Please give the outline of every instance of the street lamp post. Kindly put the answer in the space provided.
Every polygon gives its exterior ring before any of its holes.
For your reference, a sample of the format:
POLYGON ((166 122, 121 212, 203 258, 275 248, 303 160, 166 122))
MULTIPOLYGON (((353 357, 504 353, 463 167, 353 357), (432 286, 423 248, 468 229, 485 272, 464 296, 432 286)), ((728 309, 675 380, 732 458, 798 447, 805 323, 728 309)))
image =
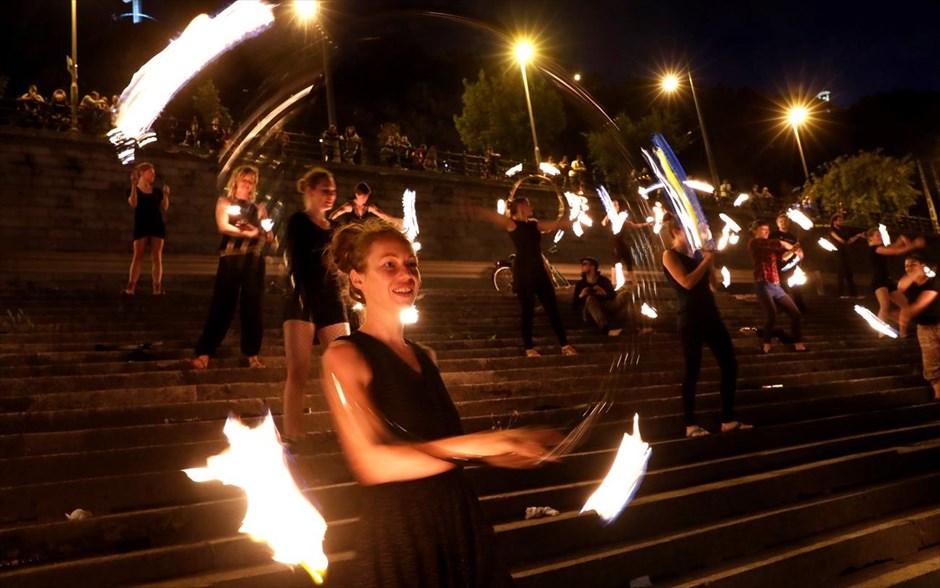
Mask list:
MULTIPOLYGON (((698 121, 701 131, 710 173, 713 186, 717 187, 720 183, 718 172, 712 152, 702 112, 697 96, 691 74, 691 72, 687 72, 688 80, 698 121)), ((677 91, 679 86, 679 78, 673 74, 669 74, 663 78, 662 83, 663 90, 670 93, 677 91)))
POLYGON ((808 182, 810 178, 808 168, 803 150, 799 133, 799 126, 808 119, 808 112, 806 108, 802 106, 793 106, 788 112, 787 118, 789 123, 793 130, 806 181, 808 182))
POLYGON ((541 162, 533 111, 527 78, 526 64, 533 56, 534 50, 530 42, 526 41, 521 41, 516 44, 515 51, 516 57, 520 64, 523 83, 534 148, 534 157, 536 169, 541 162))
MULTIPOLYGON (((325 27, 322 19, 320 19, 319 26, 322 33, 321 45, 322 51, 322 65, 324 73, 324 80, 326 95, 328 122, 329 125, 337 125, 337 120, 335 108, 334 93, 328 42, 325 27)), ((300 19, 306 22, 317 16, 320 10, 319 2, 315 0, 294 0, 294 11, 300 19)))
POLYGON ((77 52, 77 0, 71 0, 71 57, 67 57, 67 64, 71 77, 70 91, 71 111, 71 131, 78 131, 78 75, 77 52))

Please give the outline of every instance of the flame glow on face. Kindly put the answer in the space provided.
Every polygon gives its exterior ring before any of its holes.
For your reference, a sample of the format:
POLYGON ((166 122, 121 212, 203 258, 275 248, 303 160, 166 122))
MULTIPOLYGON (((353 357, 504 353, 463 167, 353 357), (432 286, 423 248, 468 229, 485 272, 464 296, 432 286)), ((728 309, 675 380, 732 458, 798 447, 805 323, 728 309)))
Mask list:
POLYGON ((600 485, 583 506, 581 513, 593 510, 607 524, 614 522, 635 495, 644 477, 651 454, 651 449, 648 443, 642 440, 640 435, 638 414, 635 413, 633 435, 625 433, 611 468, 600 485))
POLYGON ((239 531, 250 535, 253 540, 267 543, 273 550, 272 559, 282 563, 302 566, 318 584, 322 582, 329 563, 323 551, 323 540, 327 527, 326 522, 297 486, 286 465, 284 454, 272 417, 269 412, 258 427, 250 428, 244 425, 235 416, 229 416, 223 431, 229 442, 229 448, 214 456, 208 457, 206 467, 182 470, 194 482, 220 481, 224 484, 238 486, 244 490, 247 501, 247 510, 239 531))

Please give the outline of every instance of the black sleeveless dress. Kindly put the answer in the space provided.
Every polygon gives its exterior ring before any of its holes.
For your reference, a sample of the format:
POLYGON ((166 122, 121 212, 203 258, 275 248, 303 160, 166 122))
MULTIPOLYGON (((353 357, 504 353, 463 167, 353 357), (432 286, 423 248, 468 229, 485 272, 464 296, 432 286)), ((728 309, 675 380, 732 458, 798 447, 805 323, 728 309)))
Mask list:
POLYGON ((301 320, 313 323, 319 327, 348 322, 345 305, 342 299, 338 277, 335 271, 331 271, 323 258, 324 251, 330 243, 336 223, 330 221, 330 229, 325 229, 315 224, 305 212, 301 211, 292 215, 288 222, 285 238, 285 249, 288 265, 286 280, 283 320, 301 320))
POLYGON ((541 235, 536 221, 524 221, 512 220, 516 225, 516 229, 508 233, 515 247, 516 255, 513 264, 513 287, 516 292, 526 292, 535 290, 540 286, 547 286, 551 290, 551 281, 546 270, 541 251, 541 235))
MULTIPOLYGON (((136 240, 148 237, 166 238, 166 231, 161 208, 164 196, 161 188, 153 187, 150 194, 137 190, 137 203, 134 214, 134 226, 133 239, 136 240)), ((130 190, 128 190, 128 198, 130 195, 130 190)))
MULTIPOLYGON (((428 588, 457 587, 493 587, 512 586, 511 576, 496 554, 495 533, 485 517, 475 492, 458 467, 445 473, 422 479, 363 486, 361 493, 361 517, 356 529, 356 556, 352 566, 353 577, 344 579, 343 586, 428 588)), ((421 367, 419 374, 381 341, 359 331, 342 338, 355 345, 372 369, 373 377, 369 391, 376 408, 392 432, 405 441, 430 440, 463 434, 457 411, 447 392, 439 371, 425 351, 409 340, 421 367)))

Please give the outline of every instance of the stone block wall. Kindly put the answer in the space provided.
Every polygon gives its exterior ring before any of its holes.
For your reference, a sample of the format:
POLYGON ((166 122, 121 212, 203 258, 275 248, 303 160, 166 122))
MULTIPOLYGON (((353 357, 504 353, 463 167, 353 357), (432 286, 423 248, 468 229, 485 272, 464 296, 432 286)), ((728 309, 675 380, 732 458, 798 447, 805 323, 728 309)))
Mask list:
MULTIPOLYGON (((24 251, 43 252, 101 252, 130 251, 134 216, 126 201, 130 170, 119 163, 114 150, 105 138, 58 132, 0 128, 0 174, 4 178, 0 194, 0 249, 8 256, 24 251)), ((373 188, 373 201, 390 215, 401 216, 401 193, 408 188, 417 191, 416 209, 421 232, 422 258, 439 260, 488 261, 505 257, 512 249, 506 232, 486 223, 465 221, 460 215, 459 200, 492 207, 509 192, 509 183, 445 174, 364 166, 330 165, 337 179, 340 203, 351 198, 356 184, 365 180, 373 188)), ((168 184, 171 188, 171 204, 166 214, 167 236, 166 254, 214 254, 219 240, 214 223, 214 206, 219 192, 218 161, 168 149, 159 142, 145 149, 137 160, 153 162, 157 170, 157 185, 168 184)), ((301 208, 301 199, 293 185, 304 172, 303 165, 287 163, 274 168, 262 168, 259 192, 286 202, 285 215, 301 208)), ((593 230, 580 239, 568 233, 560 244, 556 259, 563 262, 575 261, 582 255, 593 255, 605 261, 609 247, 605 230, 593 230)), ((540 218, 554 218, 557 208, 556 197, 550 189, 528 190, 540 218)), ((551 237, 545 238, 546 249, 551 237)))

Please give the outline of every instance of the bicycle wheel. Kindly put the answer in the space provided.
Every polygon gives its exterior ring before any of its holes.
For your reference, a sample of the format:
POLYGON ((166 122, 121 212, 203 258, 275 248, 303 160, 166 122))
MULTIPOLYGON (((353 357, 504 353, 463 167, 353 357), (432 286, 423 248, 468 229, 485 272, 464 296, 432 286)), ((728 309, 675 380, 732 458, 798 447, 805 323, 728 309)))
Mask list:
POLYGON ((501 294, 506 296, 510 296, 513 294, 512 289, 512 268, 503 266, 496 269, 493 274, 493 283, 496 290, 501 294))

